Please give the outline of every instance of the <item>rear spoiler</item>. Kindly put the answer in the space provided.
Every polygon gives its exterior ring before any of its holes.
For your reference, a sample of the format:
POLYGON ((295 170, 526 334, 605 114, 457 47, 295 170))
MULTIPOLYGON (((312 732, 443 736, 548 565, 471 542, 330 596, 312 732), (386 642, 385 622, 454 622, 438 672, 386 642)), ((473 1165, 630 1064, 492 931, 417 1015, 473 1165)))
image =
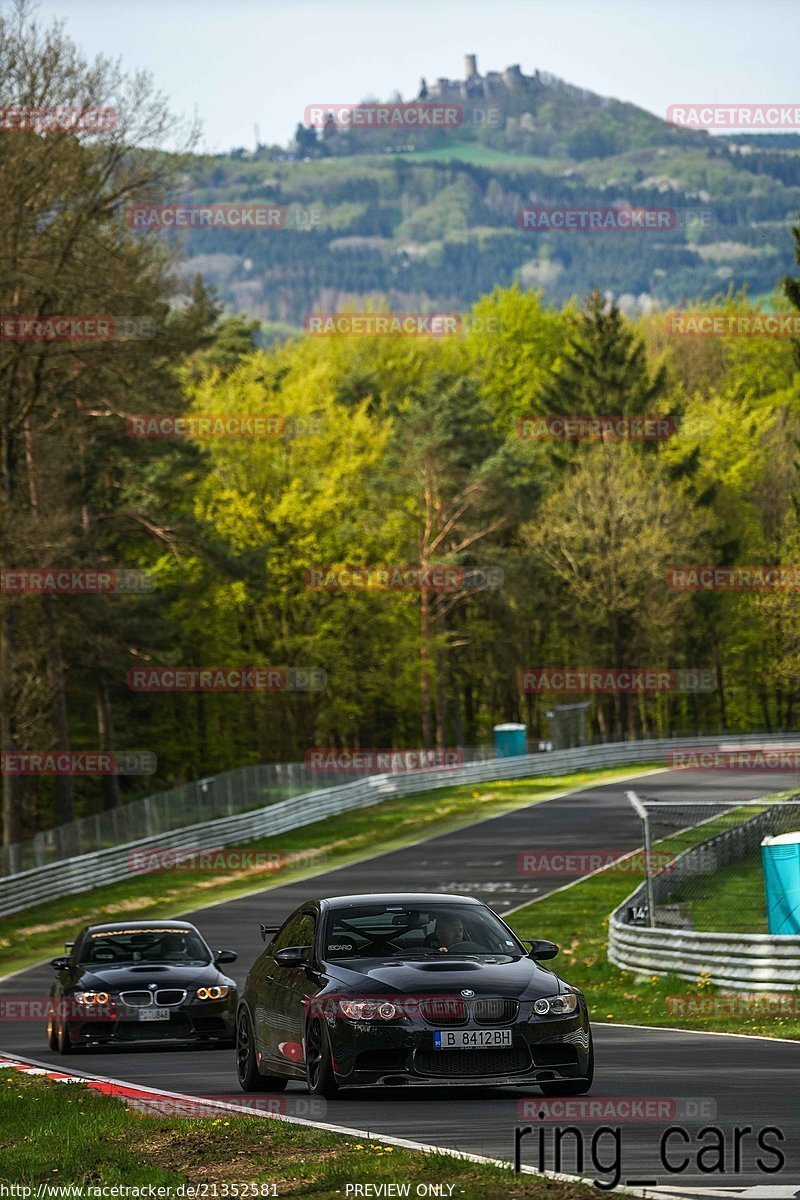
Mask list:
POLYGON ((279 925, 268 925, 264 923, 260 923, 260 929, 262 941, 267 942, 267 935, 276 933, 280 927, 279 925))

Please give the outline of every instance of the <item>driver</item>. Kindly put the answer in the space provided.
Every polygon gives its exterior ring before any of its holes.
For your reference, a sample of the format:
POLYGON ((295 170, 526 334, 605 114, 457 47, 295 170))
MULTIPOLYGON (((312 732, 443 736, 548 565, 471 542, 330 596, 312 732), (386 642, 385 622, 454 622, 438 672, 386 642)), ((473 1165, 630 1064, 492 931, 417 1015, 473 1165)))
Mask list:
POLYGON ((446 952, 449 947, 465 940, 464 930, 460 917, 452 913, 445 913, 437 918, 434 932, 438 942, 439 949, 446 952))

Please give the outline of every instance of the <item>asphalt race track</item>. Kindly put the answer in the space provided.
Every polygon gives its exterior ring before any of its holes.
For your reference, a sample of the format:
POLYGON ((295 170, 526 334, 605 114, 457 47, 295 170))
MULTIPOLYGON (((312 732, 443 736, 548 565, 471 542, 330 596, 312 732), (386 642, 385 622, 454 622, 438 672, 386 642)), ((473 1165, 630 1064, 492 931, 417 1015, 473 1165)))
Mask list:
MULTIPOLYGON (((583 1167, 576 1160, 574 1135, 565 1138, 560 1170, 610 1183, 632 1183, 710 1197, 753 1188, 752 1196, 790 1197, 800 1190, 800 1044, 596 1023, 595 1028, 597 1069, 591 1097, 683 1099, 700 1116, 641 1122, 607 1122, 619 1132, 619 1150, 610 1132, 591 1142, 599 1121, 580 1122, 584 1155, 583 1167), (780 1129, 786 1164, 777 1175, 758 1169, 757 1158, 773 1169, 777 1159, 756 1146, 756 1133, 769 1125, 780 1129), (685 1170, 670 1175, 659 1159, 659 1140, 669 1123, 685 1128, 686 1143, 676 1134, 668 1151, 673 1166, 689 1159, 685 1170), (722 1130, 724 1174, 717 1171, 709 1133, 698 1140, 699 1130, 709 1125, 722 1130), (734 1126, 752 1129, 741 1137, 741 1170, 734 1171, 734 1126)), ((517 872, 517 855, 523 850, 630 850, 641 844, 640 824, 623 796, 631 786, 660 799, 749 799, 792 786, 795 779, 773 773, 694 772, 680 771, 606 784, 532 806, 364 862, 322 873, 314 878, 186 914, 214 946, 236 949, 240 961, 226 970, 241 982, 262 947, 258 922, 277 923, 306 896, 379 890, 455 891, 480 897, 503 914, 570 881, 568 877, 526 877, 517 872)), ((325 1121, 503 1159, 513 1158, 515 1125, 534 1125, 534 1132, 522 1142, 522 1164, 539 1166, 539 1133, 544 1130, 545 1166, 553 1169, 553 1129, 575 1124, 569 1116, 556 1122, 537 1119, 536 1090, 529 1097, 519 1088, 456 1087, 347 1091, 327 1105, 325 1121)), ((236 1081, 232 1051, 126 1049, 61 1057, 48 1050, 41 1024, 0 1021, 0 1050, 134 1083, 216 1098, 243 1098, 236 1081)), ((46 964, 8 978, 2 985, 2 996, 30 997, 47 995, 53 974, 46 964)), ((280 1101, 288 1114, 318 1117, 322 1101, 309 1099, 301 1085, 292 1083, 280 1101)))

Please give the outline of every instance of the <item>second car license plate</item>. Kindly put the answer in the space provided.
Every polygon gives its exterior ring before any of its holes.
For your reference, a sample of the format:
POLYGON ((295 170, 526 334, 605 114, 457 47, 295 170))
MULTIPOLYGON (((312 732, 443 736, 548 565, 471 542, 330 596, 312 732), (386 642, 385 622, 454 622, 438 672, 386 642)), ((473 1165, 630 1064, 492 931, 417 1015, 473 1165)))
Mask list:
POLYGON ((508 1029, 484 1029, 480 1030, 456 1030, 435 1031, 433 1035, 434 1041, 434 1048, 442 1049, 459 1048, 482 1048, 512 1045, 512 1031, 508 1029))
POLYGON ((139 1021, 156 1021, 169 1020, 170 1016, 170 1012, 168 1008, 158 1008, 152 1007, 139 1009, 139 1021))

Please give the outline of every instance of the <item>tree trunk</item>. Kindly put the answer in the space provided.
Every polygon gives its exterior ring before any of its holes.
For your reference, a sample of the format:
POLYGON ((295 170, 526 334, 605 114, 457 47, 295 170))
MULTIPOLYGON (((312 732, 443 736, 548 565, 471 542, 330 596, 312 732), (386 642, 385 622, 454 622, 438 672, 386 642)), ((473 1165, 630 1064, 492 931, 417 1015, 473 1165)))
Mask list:
POLYGON ((430 659, 430 648, 429 644, 430 628, 429 595, 424 587, 421 591, 420 624, 420 649, 421 671, 420 681, 421 691, 421 709, 422 747, 427 748, 432 747, 432 721, 431 698, 430 659))
MULTIPOLYGON (((0 606, 0 750, 7 751, 17 749, 15 734, 14 709, 14 674, 17 644, 17 615, 16 602, 13 596, 7 596, 0 606)), ((14 775, 2 773, 2 845, 7 846, 19 840, 20 819, 17 782, 14 775)), ((10 521, 13 500, 14 450, 9 424, 4 418, 2 432, 2 453, 0 457, 0 470, 2 474, 2 496, 0 500, 5 511, 4 520, 10 521)), ((4 554, 8 537, 7 528, 1 536, 4 554)), ((8 567, 9 563, 4 561, 3 566, 8 567)))
MULTIPOLYGON (((99 748, 104 751, 114 752, 113 714, 106 684, 103 682, 97 686, 95 693, 99 748)), ((102 781, 105 809, 115 808, 121 804, 121 792, 118 774, 102 776, 102 781)))
POLYGON ((439 612, 436 619, 437 631, 437 695, 436 718, 436 745, 439 750, 444 750, 446 741, 446 650, 443 642, 445 621, 443 614, 439 612))
MULTIPOLYGON (((69 727, 66 694, 64 662, 56 612, 56 598, 50 594, 45 594, 41 597, 44 620, 45 643, 47 650, 47 675, 51 693, 51 723, 55 751, 65 752, 70 750, 69 727)), ((74 805, 73 782, 71 775, 55 775, 54 780, 54 821, 57 826, 74 820, 74 805)))
MULTIPOLYGON (((52 594, 44 593, 41 598, 44 621, 45 642, 47 653, 47 675, 51 693, 51 724, 54 749, 60 752, 69 751, 70 746, 64 663, 55 598, 52 594)), ((56 825, 71 822, 74 818, 73 780, 71 775, 55 775, 54 780, 54 820, 56 825)), ((26 418, 23 428, 31 510, 35 520, 39 520, 41 513, 36 479, 33 441, 30 423, 26 418)))

